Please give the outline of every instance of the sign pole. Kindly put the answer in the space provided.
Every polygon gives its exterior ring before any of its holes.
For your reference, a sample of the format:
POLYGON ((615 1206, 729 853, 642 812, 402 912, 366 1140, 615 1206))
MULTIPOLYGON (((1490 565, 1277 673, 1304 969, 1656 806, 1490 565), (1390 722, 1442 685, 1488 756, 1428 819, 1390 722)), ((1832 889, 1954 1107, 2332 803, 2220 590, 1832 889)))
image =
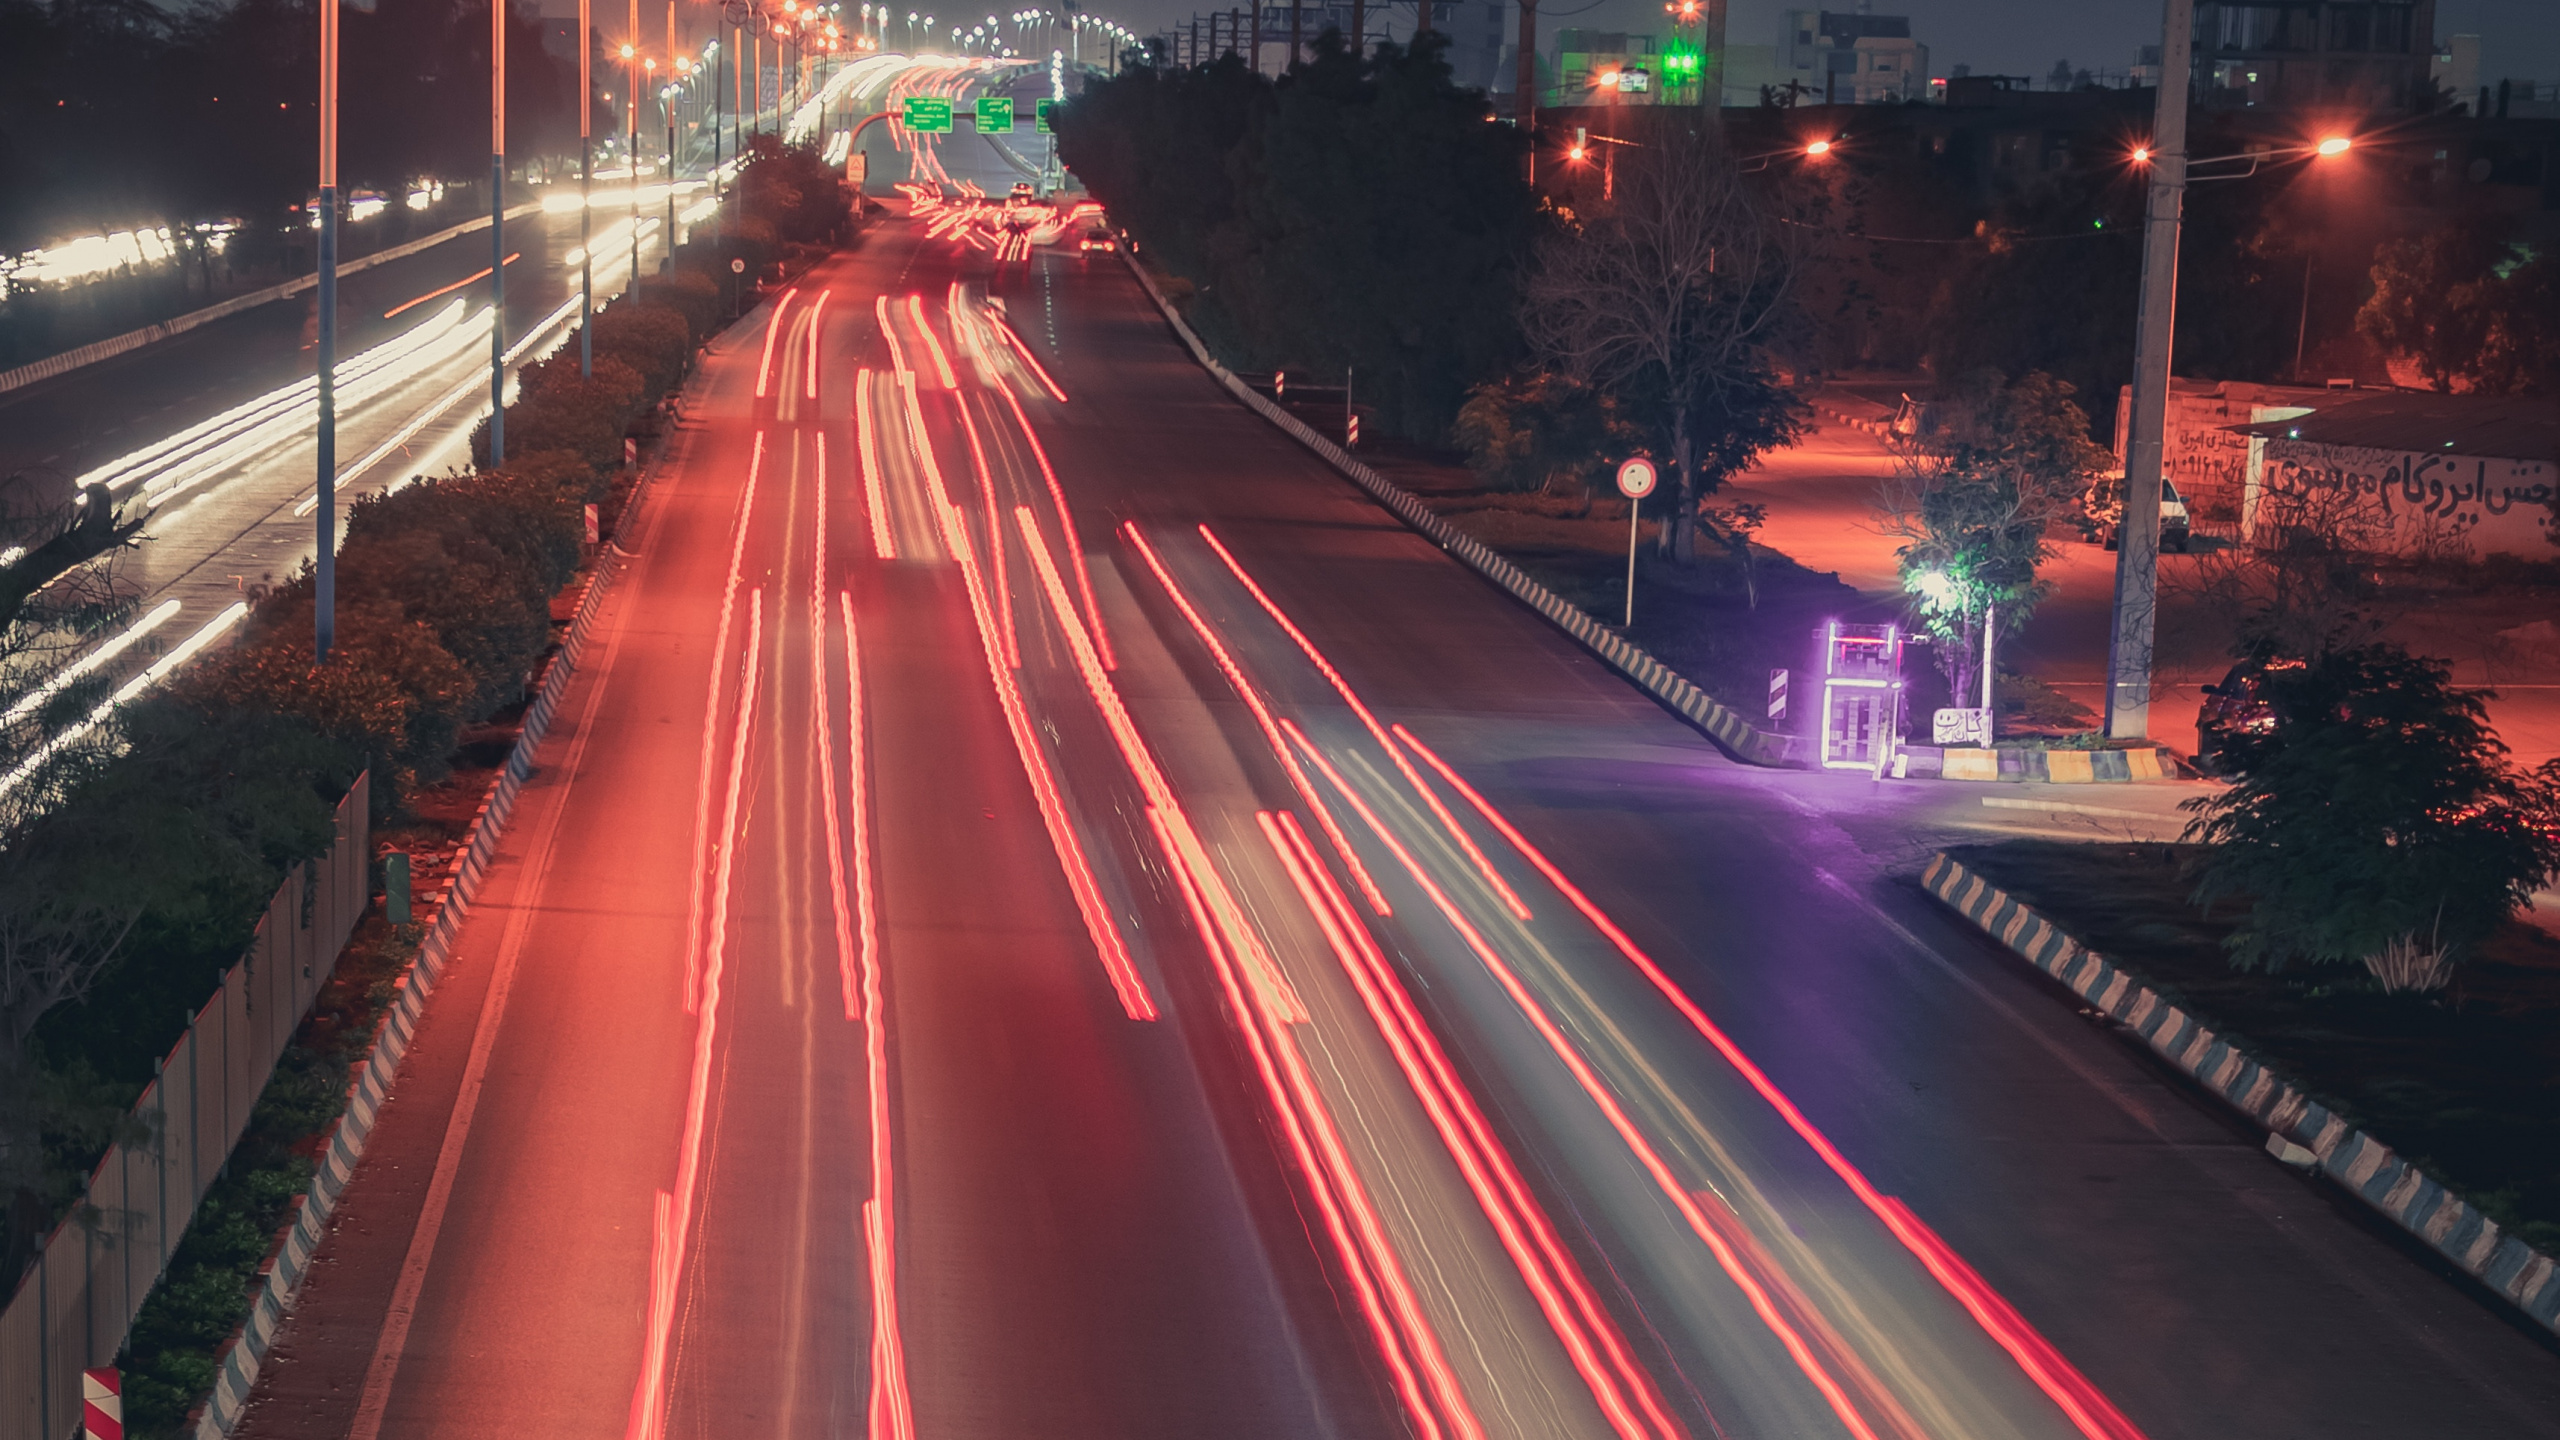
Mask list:
POLYGON ((1630 504, 1630 523, 1624 617, 1621 628, 1631 628, 1639 527, 1640 498, 1633 498, 1630 504))

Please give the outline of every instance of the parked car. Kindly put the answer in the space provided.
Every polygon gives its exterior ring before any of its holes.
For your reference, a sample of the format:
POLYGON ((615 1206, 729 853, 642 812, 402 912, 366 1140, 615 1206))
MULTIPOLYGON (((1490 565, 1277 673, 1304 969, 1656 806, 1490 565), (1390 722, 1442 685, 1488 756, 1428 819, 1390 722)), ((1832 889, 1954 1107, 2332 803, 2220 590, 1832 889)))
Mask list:
MULTIPOLYGON (((2092 485, 2085 496, 2083 530, 2093 542, 2102 543, 2107 550, 2118 549, 2122 508, 2122 476, 2103 476, 2092 485)), ((2172 481, 2164 475, 2162 482, 2159 549, 2171 553, 2188 553, 2192 544, 2190 513, 2185 502, 2172 481)))
POLYGON ((2229 767, 2226 752, 2236 739, 2271 734, 2278 720, 2263 691, 2265 677, 2271 673, 2303 669, 2304 660, 2293 657, 2248 658, 2233 665, 2220 682, 2202 687, 2205 699, 2198 716, 2197 764, 2207 774, 2224 773, 2229 767))

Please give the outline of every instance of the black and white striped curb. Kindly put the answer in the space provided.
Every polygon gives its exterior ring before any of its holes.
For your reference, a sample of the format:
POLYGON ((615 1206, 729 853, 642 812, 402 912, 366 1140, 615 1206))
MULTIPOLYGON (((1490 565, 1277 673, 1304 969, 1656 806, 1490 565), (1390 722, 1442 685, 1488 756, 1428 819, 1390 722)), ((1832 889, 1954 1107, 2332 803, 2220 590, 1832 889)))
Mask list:
MULTIPOLYGON (((616 545, 600 548, 592 576, 567 633, 546 671, 502 772, 475 814, 467 841, 428 930, 401 981, 302 1204, 248 1321, 222 1363, 214 1389, 195 1431, 195 1440, 224 1440, 236 1425, 253 1391, 257 1376, 327 1229, 336 1204, 355 1171, 429 997, 441 979, 478 886, 495 859, 500 837, 584 651, 603 600, 629 558, 616 545)), ((659 467, 645 469, 625 516, 635 516, 659 467)))
POLYGON ((2560 1262, 2504 1232, 2498 1224, 2384 1145, 2307 1096, 2184 1011, 2081 945, 2048 919, 1940 851, 1921 877, 1929 893, 2143 1039, 2156 1054, 2271 1133, 2270 1152, 2296 1146, 2324 1174, 2547 1328, 2560 1332, 2560 1262))
POLYGON ((1129 268, 1198 362, 1233 396, 1337 470, 1419 533, 1525 603, 1707 735, 1734 757, 1753 764, 1778 766, 1801 762, 1806 748, 1800 737, 1761 730, 1637 647, 1527 575, 1513 563, 1448 524, 1408 492, 1390 482, 1237 378, 1214 358, 1136 260, 1123 249, 1129 268))

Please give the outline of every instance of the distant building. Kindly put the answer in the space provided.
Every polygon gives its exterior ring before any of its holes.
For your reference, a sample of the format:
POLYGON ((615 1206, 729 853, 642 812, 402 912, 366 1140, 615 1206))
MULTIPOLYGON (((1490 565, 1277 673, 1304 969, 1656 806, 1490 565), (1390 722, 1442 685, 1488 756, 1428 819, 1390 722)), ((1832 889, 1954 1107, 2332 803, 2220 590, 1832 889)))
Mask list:
POLYGON ((1545 103, 1549 106, 1643 105, 1657 103, 1663 81, 1661 36, 1566 27, 1557 33, 1553 69, 1554 85, 1545 103))
POLYGON ((1909 17, 1871 14, 1868 0, 1862 0, 1851 14, 1818 10, 1786 10, 1782 17, 1783 28, 1777 50, 1782 85, 1790 81, 1802 87, 1808 103, 1837 104, 1889 103, 1930 98, 1927 47, 1912 39, 1909 17))
POLYGON ((2327 106, 2370 111, 2418 109, 2431 89, 2435 0, 2290 0, 2281 4, 2198 0, 2193 58, 2198 98, 2209 104, 2286 107, 2327 106))

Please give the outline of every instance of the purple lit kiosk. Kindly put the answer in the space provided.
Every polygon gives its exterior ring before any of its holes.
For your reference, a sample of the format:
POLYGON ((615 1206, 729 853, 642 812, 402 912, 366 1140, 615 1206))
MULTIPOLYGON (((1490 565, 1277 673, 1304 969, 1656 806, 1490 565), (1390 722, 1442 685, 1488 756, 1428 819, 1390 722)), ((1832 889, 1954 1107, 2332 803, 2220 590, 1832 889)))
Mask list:
POLYGON ((1902 676, 1904 640, 1895 624, 1861 625, 1833 621, 1821 633, 1819 731, 1819 767, 1876 771, 1889 760, 1900 725, 1904 685, 1902 676))

